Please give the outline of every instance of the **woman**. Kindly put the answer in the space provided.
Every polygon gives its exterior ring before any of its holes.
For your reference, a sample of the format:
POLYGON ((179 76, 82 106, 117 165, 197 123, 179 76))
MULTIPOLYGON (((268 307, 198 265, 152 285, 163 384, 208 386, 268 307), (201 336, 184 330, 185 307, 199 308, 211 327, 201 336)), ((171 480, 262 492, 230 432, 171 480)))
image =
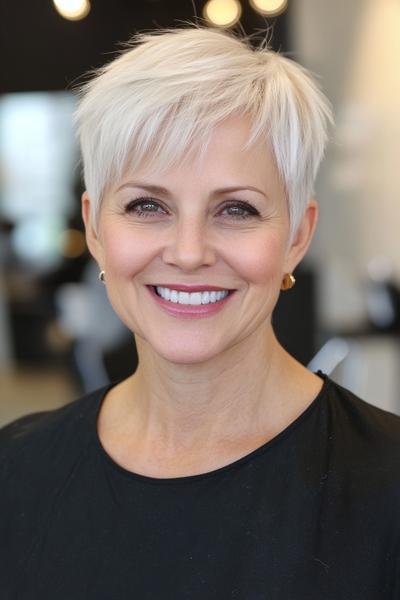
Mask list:
POLYGON ((81 202, 88 243, 115 312, 135 336, 140 365, 132 376, 104 387, 60 409, 27 416, 4 428, 1 435, 3 550, 1 585, 6 598, 175 599, 311 600, 392 599, 400 597, 399 542, 400 419, 359 399, 321 372, 311 373, 280 347, 271 325, 271 315, 280 293, 294 285, 293 272, 307 251, 317 222, 318 206, 312 196, 313 182, 323 152, 330 113, 327 102, 310 76, 295 63, 263 47, 255 50, 233 35, 205 28, 190 27, 137 36, 125 52, 101 70, 84 88, 77 114, 82 150, 86 189, 81 202))

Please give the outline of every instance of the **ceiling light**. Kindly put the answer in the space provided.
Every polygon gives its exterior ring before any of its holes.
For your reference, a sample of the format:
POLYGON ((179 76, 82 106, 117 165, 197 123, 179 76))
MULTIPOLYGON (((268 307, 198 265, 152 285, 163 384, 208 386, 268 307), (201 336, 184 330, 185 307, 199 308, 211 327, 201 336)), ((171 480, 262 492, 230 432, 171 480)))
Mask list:
POLYGON ((232 27, 240 18, 242 10, 240 2, 237 0, 208 0, 203 10, 203 16, 210 24, 221 27, 232 27))
POLYGON ((60 15, 66 19, 71 20, 79 20, 85 18, 88 14, 91 8, 89 0, 53 0, 53 4, 60 15))
POLYGON ((263 15, 270 16, 276 16, 282 13, 287 7, 287 0, 249 0, 251 5, 255 10, 263 15))

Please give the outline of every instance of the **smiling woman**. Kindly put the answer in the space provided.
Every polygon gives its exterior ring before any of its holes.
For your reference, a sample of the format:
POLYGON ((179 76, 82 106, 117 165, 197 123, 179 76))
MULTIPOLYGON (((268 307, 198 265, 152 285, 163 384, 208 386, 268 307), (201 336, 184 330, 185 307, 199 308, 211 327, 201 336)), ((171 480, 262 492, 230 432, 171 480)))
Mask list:
MULTIPOLYGON (((83 198, 83 211, 89 247, 104 272, 109 297, 114 309, 130 330, 136 333, 137 346, 148 345, 167 361, 182 364, 211 362, 207 369, 217 370, 223 349, 251 341, 247 356, 254 366, 271 363, 270 353, 275 346, 270 319, 279 294, 284 273, 292 271, 307 249, 316 221, 317 209, 315 201, 310 200, 296 233, 295 241, 290 241, 290 222, 285 190, 274 162, 271 150, 261 140, 246 148, 251 126, 247 118, 234 116, 217 125, 209 141, 206 155, 191 157, 159 174, 156 166, 146 164, 134 170, 130 169, 104 193, 95 227, 92 221, 91 200, 87 192, 83 198), (214 286, 234 293, 218 299, 212 295, 203 297, 201 308, 194 309, 191 302, 199 299, 176 293, 183 284, 188 293, 199 287, 207 293, 214 286), (169 289, 169 296, 162 301, 152 292, 157 285, 169 289), (218 314, 220 318, 203 320, 199 328, 197 319, 218 314), (192 316, 190 324, 182 318, 192 316), (179 317, 171 322, 170 316, 179 317), (144 197, 144 192, 153 194, 144 197)), ((320 379, 301 369, 311 385, 311 396, 320 385, 320 379)), ((140 368, 135 375, 139 382, 140 368)), ((179 397, 179 390, 172 395, 179 397)))
POLYGON ((309 74, 299 66, 262 45, 257 48, 230 34, 196 26, 137 35, 120 56, 100 70, 82 90, 77 114, 86 188, 81 201, 87 241, 115 312, 135 336, 140 365, 132 376, 105 386, 59 410, 24 417, 0 431, 0 509, 4 560, 0 564, 0 582, 6 598, 92 598, 96 600, 138 598, 270 600, 393 600, 400 595, 400 517, 400 419, 361 400, 320 372, 310 372, 285 351, 274 334, 271 318, 280 293, 295 285, 293 272, 307 251, 317 223, 318 205, 312 195, 315 176, 323 153, 330 114, 328 103, 309 74))

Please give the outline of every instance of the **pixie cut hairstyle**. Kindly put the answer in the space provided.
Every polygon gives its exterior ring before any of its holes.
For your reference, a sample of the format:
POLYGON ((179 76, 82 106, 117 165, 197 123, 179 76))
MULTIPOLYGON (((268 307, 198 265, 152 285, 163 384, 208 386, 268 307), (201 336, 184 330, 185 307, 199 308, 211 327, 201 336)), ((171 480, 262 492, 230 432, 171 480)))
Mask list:
POLYGON ((92 204, 92 220, 97 230, 101 200, 109 186, 117 182, 128 169, 134 170, 143 164, 156 168, 158 172, 178 164, 194 152, 201 158, 205 152, 215 126, 231 116, 247 116, 251 126, 246 148, 261 140, 271 147, 287 197, 292 238, 313 192, 314 182, 327 139, 327 126, 332 120, 330 105, 309 72, 291 60, 269 49, 265 40, 257 47, 251 46, 248 39, 217 29, 189 25, 174 29, 157 29, 149 33, 138 33, 126 44, 124 50, 108 64, 94 72, 94 77, 79 89, 80 100, 75 116, 81 144, 85 185, 92 204))

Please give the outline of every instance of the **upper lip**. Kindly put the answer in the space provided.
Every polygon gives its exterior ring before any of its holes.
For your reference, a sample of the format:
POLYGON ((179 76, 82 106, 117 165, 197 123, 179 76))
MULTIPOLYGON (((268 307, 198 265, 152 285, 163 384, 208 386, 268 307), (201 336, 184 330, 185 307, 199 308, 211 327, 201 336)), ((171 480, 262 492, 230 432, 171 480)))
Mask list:
POLYGON ((165 283, 163 284, 155 284, 154 288, 155 287, 164 287, 175 290, 180 291, 192 293, 192 292, 215 291, 225 291, 223 290, 234 291, 229 288, 210 285, 190 285, 170 283, 165 283))

